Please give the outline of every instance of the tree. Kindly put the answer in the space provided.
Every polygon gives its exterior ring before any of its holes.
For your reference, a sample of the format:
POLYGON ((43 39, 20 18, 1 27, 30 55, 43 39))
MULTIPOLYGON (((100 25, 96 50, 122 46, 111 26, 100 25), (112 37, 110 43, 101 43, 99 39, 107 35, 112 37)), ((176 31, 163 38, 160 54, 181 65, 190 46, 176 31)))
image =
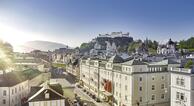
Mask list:
POLYGON ((6 42, 4 42, 0 40, 0 70, 4 70, 13 65, 12 64, 14 58, 12 57, 14 57, 13 54, 13 49, 12 45, 6 42))
POLYGON ((179 44, 178 48, 181 49, 187 49, 191 50, 194 49, 194 37, 192 37, 186 40, 181 40, 179 43, 179 44))
POLYGON ((140 47, 142 43, 139 39, 138 41, 135 41, 129 44, 128 49, 129 54, 130 53, 134 53, 136 50, 136 49, 140 47))
POLYGON ((192 68, 192 67, 194 64, 192 60, 188 60, 184 67, 187 68, 192 68))
POLYGON ((4 60, 0 59, 0 70, 5 70, 8 66, 4 60))

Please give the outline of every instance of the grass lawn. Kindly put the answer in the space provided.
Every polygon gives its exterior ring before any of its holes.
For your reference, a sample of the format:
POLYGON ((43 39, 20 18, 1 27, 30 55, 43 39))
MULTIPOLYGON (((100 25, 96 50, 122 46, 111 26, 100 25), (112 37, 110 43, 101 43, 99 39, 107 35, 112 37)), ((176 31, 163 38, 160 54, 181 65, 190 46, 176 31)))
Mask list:
POLYGON ((35 69, 26 69, 28 70, 24 70, 23 73, 27 78, 31 79, 41 74, 41 72, 39 70, 35 69))
POLYGON ((70 98, 70 100, 73 100, 74 98, 74 89, 72 88, 63 88, 63 90, 64 96, 70 98))
POLYGON ((55 67, 60 67, 64 69, 66 68, 66 65, 61 63, 52 63, 52 66, 55 67))

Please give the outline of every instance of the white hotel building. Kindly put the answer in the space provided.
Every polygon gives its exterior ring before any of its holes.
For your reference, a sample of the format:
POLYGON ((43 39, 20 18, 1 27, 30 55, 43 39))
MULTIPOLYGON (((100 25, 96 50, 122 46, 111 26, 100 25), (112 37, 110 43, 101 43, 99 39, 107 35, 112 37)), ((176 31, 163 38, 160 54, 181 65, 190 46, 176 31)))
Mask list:
POLYGON ((146 63, 139 60, 131 59, 133 60, 125 61, 120 57, 116 55, 117 56, 114 56, 108 60, 89 59, 82 59, 80 66, 80 79, 83 83, 82 82, 83 85, 86 89, 94 94, 101 99, 115 103, 114 104, 114 106, 170 106, 170 92, 169 87, 170 79, 170 75, 168 70, 172 67, 176 67, 180 65, 179 64, 175 62, 167 60, 164 60, 160 62, 152 63, 146 63))
POLYGON ((29 92, 29 88, 28 85, 29 87, 28 83, 29 85, 28 79, 24 78, 22 74, 20 73, 22 72, 7 72, 9 73, 4 73, 0 75, 0 106, 21 106, 22 104, 23 103, 27 101, 27 97, 29 92))
POLYGON ((174 68, 176 69, 172 69, 171 74, 171 106, 194 106, 194 70, 192 69, 174 68))

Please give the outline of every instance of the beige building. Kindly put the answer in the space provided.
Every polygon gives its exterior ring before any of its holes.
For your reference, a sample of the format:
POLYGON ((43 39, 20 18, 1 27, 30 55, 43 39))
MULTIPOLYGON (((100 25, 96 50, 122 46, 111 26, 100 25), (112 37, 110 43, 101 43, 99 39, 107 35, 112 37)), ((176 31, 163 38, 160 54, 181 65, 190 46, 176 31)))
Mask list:
POLYGON ((175 68, 171 70, 171 106, 193 106, 194 104, 194 70, 192 69, 179 68, 175 68))
POLYGON ((170 83, 169 71, 168 71, 171 67, 175 67, 179 66, 179 64, 175 62, 169 60, 165 60, 158 62, 152 63, 148 63, 138 60, 132 59, 128 61, 124 61, 121 57, 117 56, 114 56, 108 60, 89 59, 82 59, 80 66, 80 78, 84 87, 89 91, 93 93, 95 96, 100 98, 100 99, 114 103, 114 106, 169 106, 170 104, 170 98, 169 81, 170 83))

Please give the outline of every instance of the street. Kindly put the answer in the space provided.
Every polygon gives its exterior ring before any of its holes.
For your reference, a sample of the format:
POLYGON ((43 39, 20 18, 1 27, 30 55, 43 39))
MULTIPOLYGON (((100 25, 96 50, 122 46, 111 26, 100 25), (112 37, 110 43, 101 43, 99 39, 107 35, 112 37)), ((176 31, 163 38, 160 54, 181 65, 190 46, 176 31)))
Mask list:
POLYGON ((76 80, 75 76, 72 75, 66 72, 60 72, 64 70, 53 70, 52 73, 52 78, 50 79, 50 83, 57 83, 61 84, 61 85, 63 88, 64 92, 64 96, 68 97, 73 101, 75 97, 75 93, 76 94, 80 97, 83 102, 88 104, 88 106, 109 106, 108 103, 106 103, 102 102, 98 103, 88 95, 84 92, 83 92, 81 88, 79 88, 75 87, 76 80))

